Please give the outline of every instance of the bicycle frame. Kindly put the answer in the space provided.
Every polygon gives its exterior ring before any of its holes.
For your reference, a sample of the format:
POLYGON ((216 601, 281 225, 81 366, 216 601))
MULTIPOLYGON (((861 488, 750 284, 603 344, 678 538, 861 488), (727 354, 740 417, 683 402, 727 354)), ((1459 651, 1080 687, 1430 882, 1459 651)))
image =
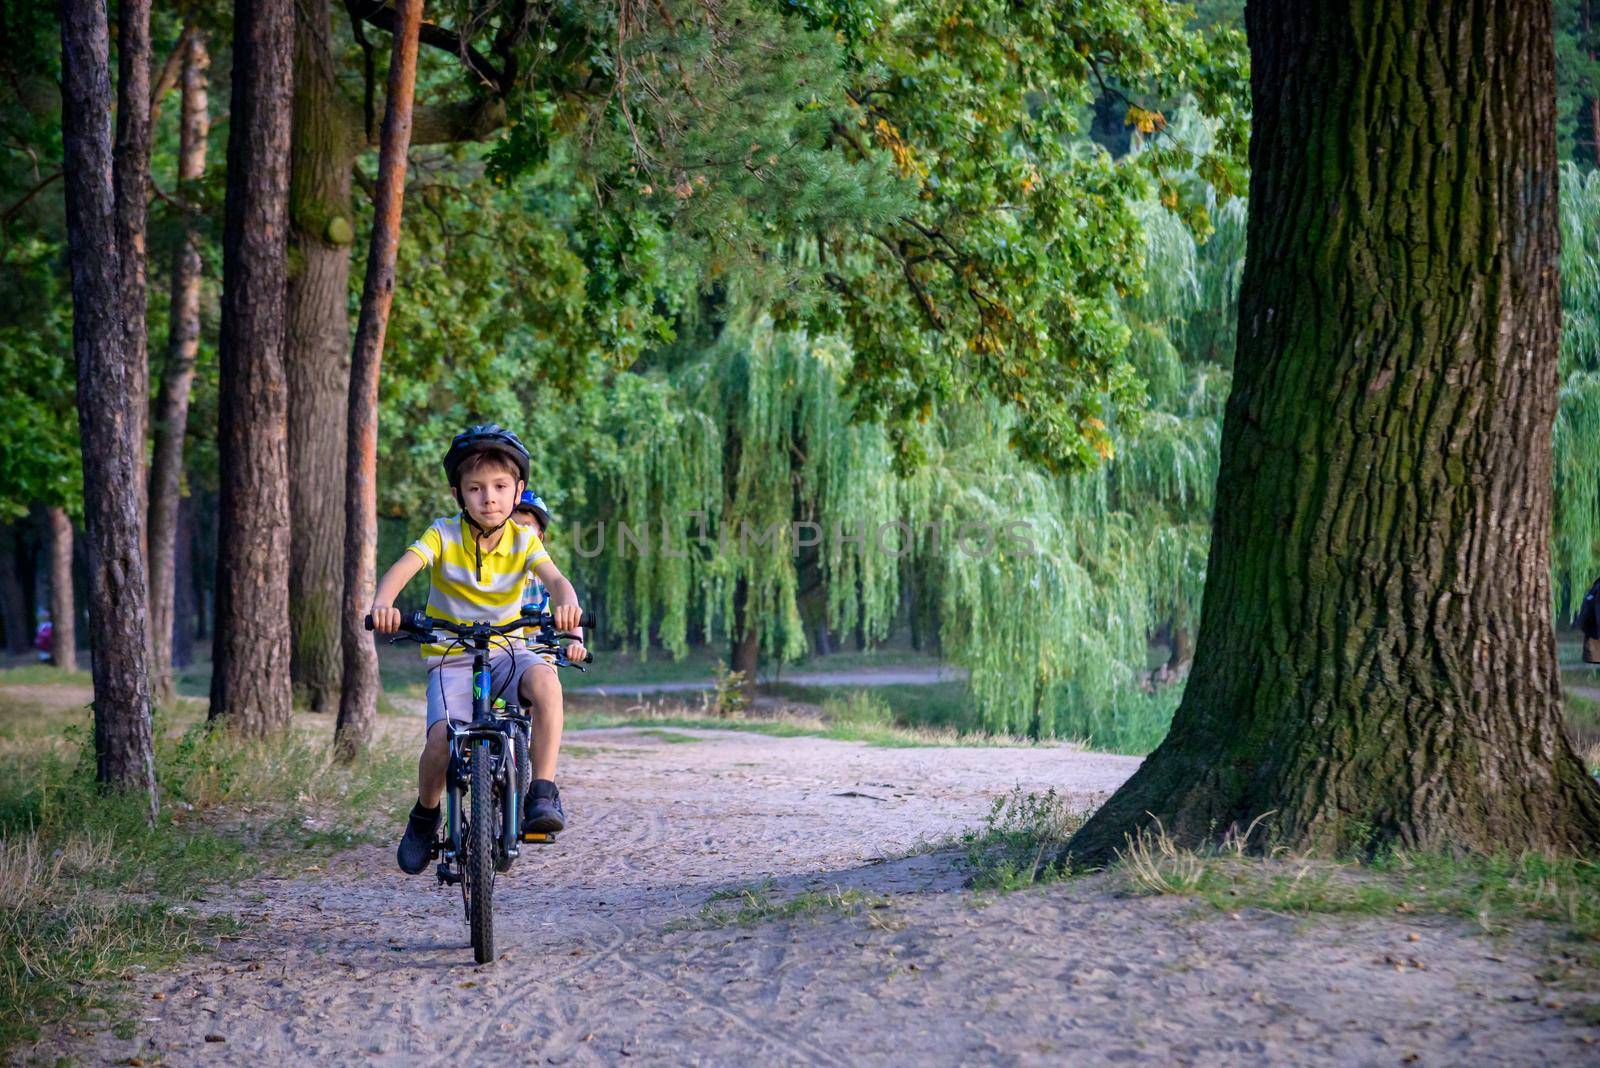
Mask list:
POLYGON ((440 883, 450 884, 462 882, 458 863, 464 845, 462 823, 463 803, 471 778, 472 760, 485 754, 476 743, 489 742, 486 753, 493 762, 490 776, 502 798, 502 824, 499 835, 495 868, 503 872, 520 853, 520 820, 523 799, 513 732, 526 724, 527 718, 517 703, 507 702, 507 715, 497 716, 493 708, 492 677, 488 662, 488 648, 475 648, 473 666, 473 718, 464 727, 446 719, 450 740, 450 759, 447 786, 446 840, 441 851, 437 873, 440 883))

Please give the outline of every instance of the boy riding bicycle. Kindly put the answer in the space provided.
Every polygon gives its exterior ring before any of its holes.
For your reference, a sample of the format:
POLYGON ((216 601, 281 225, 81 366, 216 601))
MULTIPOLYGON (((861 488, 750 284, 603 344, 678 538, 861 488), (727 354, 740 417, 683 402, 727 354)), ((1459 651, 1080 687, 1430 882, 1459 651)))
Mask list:
MULTIPOLYGON (((371 612, 374 630, 388 635, 399 629, 402 617, 392 603, 410 579, 426 567, 430 573, 427 615, 456 622, 509 623, 520 616, 527 577, 532 573, 549 592, 556 629, 570 632, 582 616, 573 587, 554 564, 534 528, 509 522, 529 477, 530 455, 514 434, 493 424, 474 425, 454 438, 442 464, 461 512, 456 516, 437 519, 385 574, 376 587, 371 612)), ((439 806, 449 762, 447 719, 465 722, 473 716, 471 653, 450 654, 446 646, 428 644, 421 652, 429 660, 426 741, 419 763, 419 793, 397 851, 398 866, 409 875, 422 871, 429 861, 440 818, 439 806)), ((511 687, 531 717, 532 796, 523 820, 524 833, 553 833, 564 829, 564 813, 554 780, 563 724, 562 694, 555 667, 541 658, 494 650, 489 665, 495 691, 511 687)), ((568 646, 568 657, 581 661, 586 653, 579 641, 568 646)))

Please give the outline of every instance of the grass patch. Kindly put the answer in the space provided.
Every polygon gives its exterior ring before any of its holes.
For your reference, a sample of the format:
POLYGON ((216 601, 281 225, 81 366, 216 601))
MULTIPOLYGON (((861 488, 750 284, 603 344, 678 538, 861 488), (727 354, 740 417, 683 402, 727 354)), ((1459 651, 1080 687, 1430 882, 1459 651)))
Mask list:
POLYGON ((583 695, 569 695, 566 727, 568 731, 622 727, 737 730, 779 737, 812 736, 889 747, 967 746, 1023 746, 1035 744, 1025 739, 1002 735, 960 734, 952 730, 933 730, 848 718, 836 722, 823 716, 784 712, 767 715, 755 712, 720 717, 679 703, 651 702, 621 705, 613 699, 598 699, 583 695))
POLYGON ((1590 958, 1600 961, 1600 862, 1535 854, 1454 857, 1441 854, 1395 851, 1367 860, 1339 862, 1280 856, 1250 856, 1242 848, 1249 835, 1229 839, 1211 851, 1197 852, 1177 847, 1160 826, 1137 837, 1122 851, 1116 868, 1126 889, 1135 894, 1186 894, 1230 911, 1248 907, 1299 915, 1336 914, 1387 916, 1427 913, 1457 916, 1471 921, 1486 933, 1501 933, 1520 920, 1548 921, 1576 942, 1587 944, 1590 958))
POLYGON ((1065 877, 1071 873, 1066 861, 1055 859, 1062 845, 1085 823, 1087 813, 1069 808, 1053 788, 1042 794, 1026 792, 1019 786, 994 801, 982 829, 965 832, 960 839, 971 888, 1006 892, 1065 877))
POLYGON ((1565 693, 1563 703, 1566 724, 1579 756, 1592 775, 1600 776, 1600 701, 1570 693, 1565 693))
POLYGON ((854 889, 807 890, 786 898, 775 897, 772 880, 715 891, 693 918, 673 922, 668 930, 694 930, 719 929, 734 926, 748 927, 756 924, 805 916, 815 920, 825 915, 866 915, 876 926, 887 927, 886 923, 873 913, 889 908, 888 898, 854 889))
POLYGON ((331 760, 331 719, 307 716, 285 736, 265 742, 244 742, 208 729, 192 702, 157 714, 154 729, 162 811, 152 823, 139 800, 103 793, 93 781, 92 727, 86 710, 0 685, 0 1055, 38 1036, 44 1027, 89 1013, 114 1020, 119 1001, 116 984, 138 966, 156 968, 190 954, 233 927, 231 918, 202 918, 185 904, 212 884, 240 879, 265 865, 300 864, 370 835, 377 827, 390 830, 408 798, 416 755, 382 743, 354 767, 340 767, 331 760))

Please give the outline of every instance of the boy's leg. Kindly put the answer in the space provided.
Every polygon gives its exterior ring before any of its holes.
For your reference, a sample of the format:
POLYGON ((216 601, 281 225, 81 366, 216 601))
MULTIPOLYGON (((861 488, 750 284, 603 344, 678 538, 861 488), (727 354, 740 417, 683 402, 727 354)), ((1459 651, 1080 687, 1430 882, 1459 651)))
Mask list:
POLYGON ((537 660, 522 673, 519 689, 520 702, 530 713, 530 746, 534 779, 554 780, 564 722, 563 695, 556 667, 541 660, 537 660))
POLYGON ((431 857, 440 817, 439 806, 444 789, 449 760, 448 730, 445 719, 447 705, 451 711, 460 706, 464 690, 470 692, 470 668, 464 673, 455 665, 430 668, 427 687, 428 710, 425 746, 419 759, 418 798, 408 818, 406 829, 397 850, 397 860, 401 869, 408 874, 417 874, 425 868, 431 857))
POLYGON ((424 749, 419 760, 419 776, 418 805, 425 809, 436 809, 442 797, 449 760, 448 732, 442 720, 429 725, 424 749))
POLYGON ((439 806, 444 787, 449 758, 448 731, 443 720, 430 724, 424 749, 419 760, 418 798, 407 820, 407 826, 397 850, 397 862, 404 873, 416 874, 423 870, 432 858, 432 849, 440 818, 439 806))
POLYGON ((555 666, 537 658, 523 673, 518 686, 519 697, 530 715, 530 744, 533 781, 523 823, 524 832, 555 833, 565 829, 565 819, 559 793, 554 782, 563 723, 562 693, 555 666))

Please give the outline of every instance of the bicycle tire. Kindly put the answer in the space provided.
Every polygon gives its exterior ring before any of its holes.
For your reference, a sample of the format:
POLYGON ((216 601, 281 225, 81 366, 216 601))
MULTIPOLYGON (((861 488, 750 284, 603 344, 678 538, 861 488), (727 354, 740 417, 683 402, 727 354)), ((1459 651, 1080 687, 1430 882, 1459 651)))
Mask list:
POLYGON ((485 738, 475 743, 471 771, 471 818, 467 836, 467 849, 463 872, 468 881, 469 917, 475 961, 479 964, 489 963, 495 956, 495 940, 492 905, 493 886, 495 874, 494 851, 500 823, 495 814, 495 794, 492 770, 492 746, 485 738))

